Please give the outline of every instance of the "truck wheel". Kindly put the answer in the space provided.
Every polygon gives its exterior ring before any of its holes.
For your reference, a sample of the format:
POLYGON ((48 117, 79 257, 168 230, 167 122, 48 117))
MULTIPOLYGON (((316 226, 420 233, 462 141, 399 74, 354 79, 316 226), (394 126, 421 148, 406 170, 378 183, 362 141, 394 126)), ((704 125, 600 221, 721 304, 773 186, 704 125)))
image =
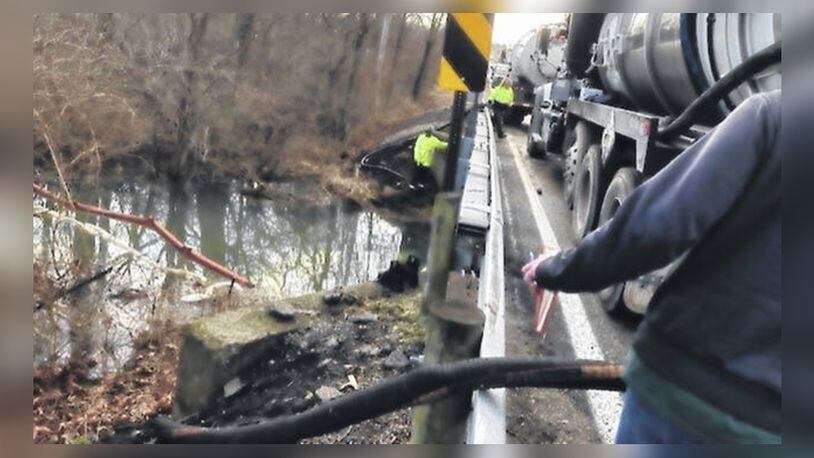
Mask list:
POLYGON ((515 107, 511 107, 508 112, 506 118, 506 123, 510 125, 517 126, 521 125, 523 120, 527 114, 526 110, 519 108, 515 107))
POLYGON ((529 134, 527 137, 527 143, 526 148, 527 152, 530 157, 538 159, 542 159, 545 157, 546 153, 540 142, 535 141, 533 135, 529 134))
POLYGON ((563 154, 565 158, 564 171, 564 187, 566 202, 569 209, 573 209, 574 203, 574 185, 577 169, 583 157, 591 144, 591 134, 589 125, 584 121, 579 121, 575 126, 567 128, 563 144, 563 154))
POLYGON ((564 135, 565 135, 563 126, 560 124, 551 123, 549 130, 549 134, 545 140, 544 149, 545 152, 549 152, 556 153, 560 152, 564 139, 564 135))
MULTIPOLYGON (((611 181, 605 194, 599 213, 597 225, 599 227, 611 220, 623 202, 635 189, 639 182, 639 175, 635 168, 631 167, 623 167, 618 170, 611 181)), ((619 314, 625 309, 622 297, 625 286, 624 282, 604 289, 597 293, 597 296, 603 309, 610 314, 619 314)))
POLYGON ((574 182, 574 207, 572 213, 572 225, 576 239, 581 240, 595 227, 601 196, 601 146, 597 144, 592 144, 578 166, 574 182))

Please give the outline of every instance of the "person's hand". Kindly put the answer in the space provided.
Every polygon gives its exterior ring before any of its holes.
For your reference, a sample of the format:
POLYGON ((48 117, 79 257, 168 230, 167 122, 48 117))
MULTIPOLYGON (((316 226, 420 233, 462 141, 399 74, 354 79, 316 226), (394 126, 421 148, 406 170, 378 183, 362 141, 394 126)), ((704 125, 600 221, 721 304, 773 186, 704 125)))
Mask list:
POLYGON ((522 268, 522 272, 523 280, 527 283, 533 286, 537 286, 535 282, 535 274, 538 266, 542 262, 556 254, 555 252, 548 252, 544 251, 533 260, 526 264, 522 268))

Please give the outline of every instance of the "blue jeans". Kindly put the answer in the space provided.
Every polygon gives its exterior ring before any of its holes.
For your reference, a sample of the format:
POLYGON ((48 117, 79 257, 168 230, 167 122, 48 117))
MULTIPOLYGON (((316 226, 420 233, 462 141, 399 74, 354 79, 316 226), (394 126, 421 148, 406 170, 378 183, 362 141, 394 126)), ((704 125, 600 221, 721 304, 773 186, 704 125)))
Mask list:
POLYGON ((621 416, 616 439, 616 444, 689 444, 698 443, 699 441, 682 430, 676 425, 655 412, 649 407, 643 404, 633 391, 629 389, 625 395, 624 404, 621 416))

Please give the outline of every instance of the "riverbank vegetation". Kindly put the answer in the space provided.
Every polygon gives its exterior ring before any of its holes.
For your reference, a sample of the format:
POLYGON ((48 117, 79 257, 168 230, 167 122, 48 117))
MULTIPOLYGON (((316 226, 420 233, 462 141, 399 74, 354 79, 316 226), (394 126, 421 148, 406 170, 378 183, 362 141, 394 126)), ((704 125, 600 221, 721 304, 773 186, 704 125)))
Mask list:
POLYGON ((34 441, 68 443, 92 440, 118 423, 137 421, 170 409, 179 338, 178 325, 222 307, 209 299, 231 293, 233 285, 219 283, 144 228, 70 210, 71 200, 125 213, 155 218, 183 243, 263 284, 274 294, 315 290, 349 281, 367 281, 398 252, 399 230, 369 212, 357 211, 376 200, 378 185, 357 172, 356 159, 361 151, 372 148, 419 117, 447 106, 450 96, 434 89, 442 35, 441 14, 39 14, 34 17, 33 70, 33 181, 70 202, 61 207, 38 197, 34 199, 34 441), (260 187, 271 202, 255 202, 245 196, 260 187))
POLYGON ((120 174, 133 167, 180 182, 220 175, 259 181, 316 177, 331 190, 364 199, 366 191, 352 164, 359 150, 374 146, 410 117, 446 105, 449 97, 436 91, 434 83, 441 39, 441 14, 41 14, 34 18, 34 159, 37 172, 52 171, 56 161, 68 178, 90 180, 107 167, 117 167, 120 174))

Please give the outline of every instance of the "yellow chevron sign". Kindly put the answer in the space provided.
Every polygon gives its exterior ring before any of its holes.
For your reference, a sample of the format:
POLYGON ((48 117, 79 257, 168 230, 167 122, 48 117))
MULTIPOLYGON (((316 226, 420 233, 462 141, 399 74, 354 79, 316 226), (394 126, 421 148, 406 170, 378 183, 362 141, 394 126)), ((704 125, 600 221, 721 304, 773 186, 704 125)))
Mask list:
POLYGON ((493 14, 479 13, 450 13, 447 17, 444 46, 439 69, 438 85, 443 89, 452 91, 473 92, 479 92, 484 91, 491 48, 493 14))

